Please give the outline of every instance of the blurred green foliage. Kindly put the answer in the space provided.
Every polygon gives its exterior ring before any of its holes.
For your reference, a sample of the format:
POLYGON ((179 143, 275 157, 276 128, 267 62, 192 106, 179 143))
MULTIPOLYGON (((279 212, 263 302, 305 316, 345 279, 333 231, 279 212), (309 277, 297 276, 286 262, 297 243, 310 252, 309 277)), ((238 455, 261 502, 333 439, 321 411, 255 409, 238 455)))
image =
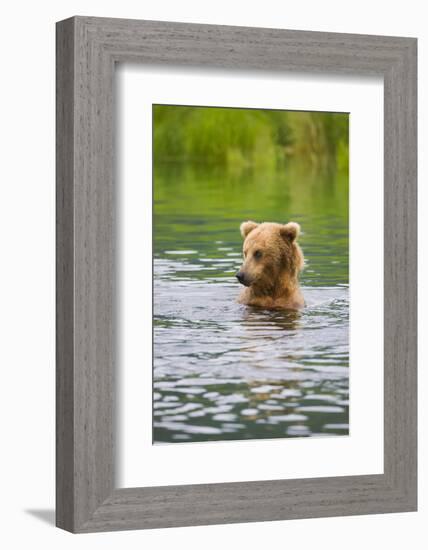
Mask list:
POLYGON ((237 169, 249 167, 266 169, 278 167, 292 157, 299 158, 309 165, 320 167, 334 167, 339 170, 347 171, 349 163, 349 115, 345 113, 338 113, 230 108, 154 105, 153 109, 154 163, 166 161, 215 164, 237 169))

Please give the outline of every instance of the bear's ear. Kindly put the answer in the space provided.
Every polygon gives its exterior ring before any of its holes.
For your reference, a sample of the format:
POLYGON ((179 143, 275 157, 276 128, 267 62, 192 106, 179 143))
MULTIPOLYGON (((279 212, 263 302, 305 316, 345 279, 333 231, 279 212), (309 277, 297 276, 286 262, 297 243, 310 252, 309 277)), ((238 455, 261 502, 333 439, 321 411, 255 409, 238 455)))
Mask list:
POLYGON ((296 240, 300 233, 300 225, 297 223, 293 222, 289 222, 288 224, 282 225, 280 229, 280 233, 283 238, 288 240, 292 242, 296 240))
POLYGON ((259 224, 253 221, 246 221, 241 224, 240 227, 241 236, 245 239, 249 233, 259 225, 259 224))

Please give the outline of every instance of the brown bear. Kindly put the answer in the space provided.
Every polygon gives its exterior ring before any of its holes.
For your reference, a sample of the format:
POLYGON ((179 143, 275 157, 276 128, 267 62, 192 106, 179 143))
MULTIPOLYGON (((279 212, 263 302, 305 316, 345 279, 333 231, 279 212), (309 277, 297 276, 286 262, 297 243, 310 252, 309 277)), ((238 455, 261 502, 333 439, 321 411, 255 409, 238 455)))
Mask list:
POLYGON ((300 231, 300 225, 292 221, 286 224, 272 223, 257 223, 253 221, 246 221, 241 224, 240 229, 244 241, 243 246, 244 261, 236 276, 239 282, 245 286, 238 299, 238 303, 270 309, 301 309, 304 305, 304 300, 299 287, 298 276, 304 265, 304 259, 302 251, 296 241, 300 231))

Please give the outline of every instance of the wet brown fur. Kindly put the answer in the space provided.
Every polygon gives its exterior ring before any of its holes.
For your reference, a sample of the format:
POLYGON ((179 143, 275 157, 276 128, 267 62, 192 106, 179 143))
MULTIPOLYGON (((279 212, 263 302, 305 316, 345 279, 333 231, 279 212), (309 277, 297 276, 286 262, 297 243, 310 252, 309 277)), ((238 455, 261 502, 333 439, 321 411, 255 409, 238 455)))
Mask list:
POLYGON ((296 240, 300 231, 300 226, 292 221, 287 224, 269 223, 259 223, 248 221, 241 224, 241 234, 244 239, 243 247, 244 261, 239 272, 246 286, 242 291, 238 299, 239 303, 270 309, 301 309, 304 305, 304 300, 299 286, 298 277, 304 263, 303 254, 296 240))

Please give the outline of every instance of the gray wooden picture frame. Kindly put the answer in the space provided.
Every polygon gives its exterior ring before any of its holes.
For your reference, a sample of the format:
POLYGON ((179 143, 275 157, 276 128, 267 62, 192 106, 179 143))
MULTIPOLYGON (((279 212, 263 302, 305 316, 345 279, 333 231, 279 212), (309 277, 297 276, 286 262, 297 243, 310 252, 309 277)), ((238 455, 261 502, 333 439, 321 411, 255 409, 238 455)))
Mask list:
POLYGON ((417 333, 416 242, 417 88, 417 41, 413 38, 360 35, 84 17, 74 17, 57 23, 57 247, 56 488, 56 526, 74 532, 83 532, 290 519, 346 515, 414 511, 417 507, 417 333), (134 488, 116 488, 114 484, 115 452, 115 193, 114 170, 114 69, 117 62, 127 62, 259 71, 290 71, 383 76, 384 87, 384 473, 375 475, 134 488))

